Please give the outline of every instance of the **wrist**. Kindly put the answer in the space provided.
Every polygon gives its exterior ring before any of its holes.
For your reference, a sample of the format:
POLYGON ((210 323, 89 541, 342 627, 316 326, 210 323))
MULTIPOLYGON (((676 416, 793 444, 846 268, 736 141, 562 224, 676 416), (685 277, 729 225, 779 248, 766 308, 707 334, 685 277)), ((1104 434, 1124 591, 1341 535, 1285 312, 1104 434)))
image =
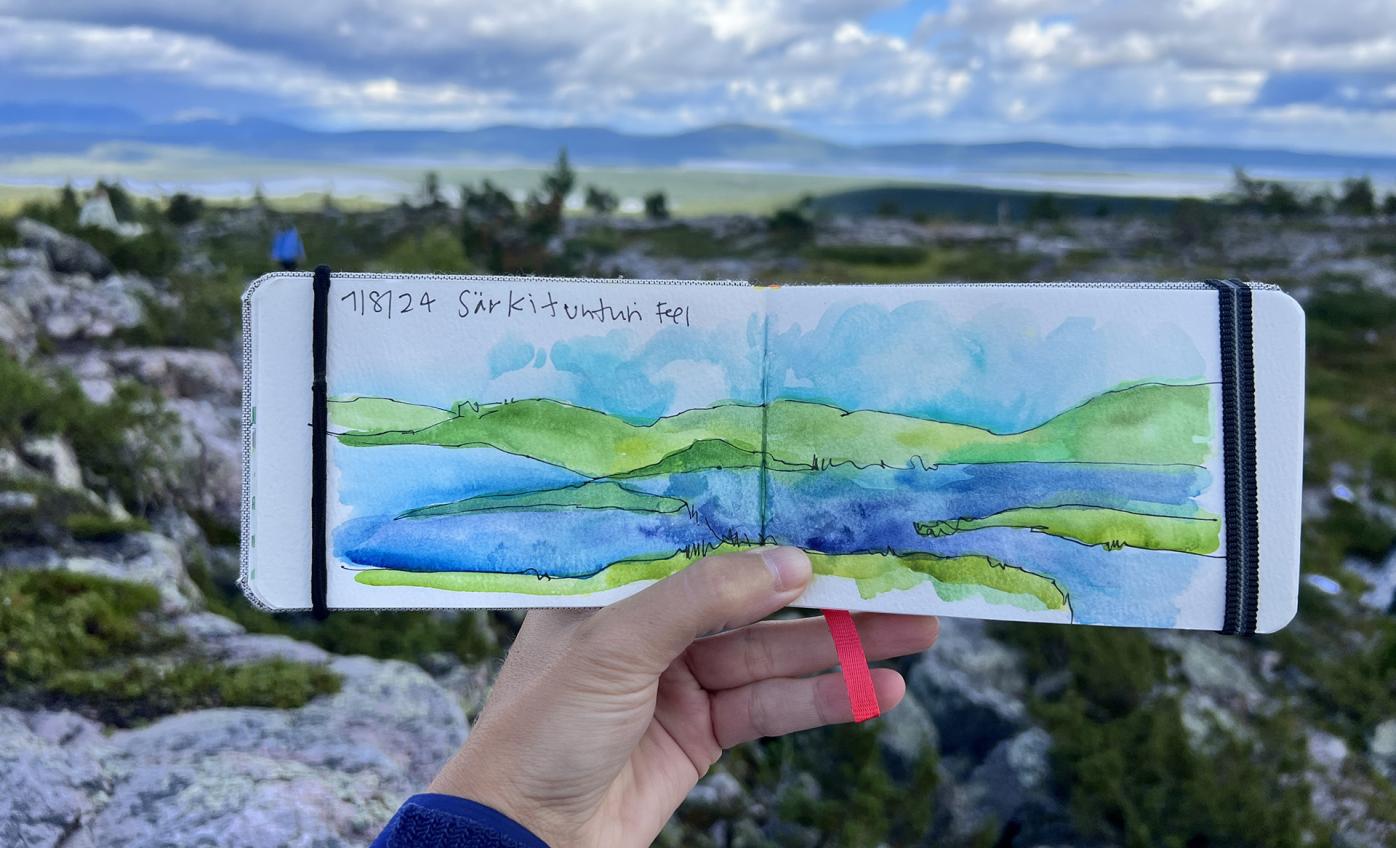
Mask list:
POLYGON ((552 825, 544 809, 530 801, 507 776, 496 772, 486 766, 487 758, 473 756, 466 748, 458 752, 428 787, 429 792, 455 796, 490 808, 507 817, 553 848, 571 844, 552 825))

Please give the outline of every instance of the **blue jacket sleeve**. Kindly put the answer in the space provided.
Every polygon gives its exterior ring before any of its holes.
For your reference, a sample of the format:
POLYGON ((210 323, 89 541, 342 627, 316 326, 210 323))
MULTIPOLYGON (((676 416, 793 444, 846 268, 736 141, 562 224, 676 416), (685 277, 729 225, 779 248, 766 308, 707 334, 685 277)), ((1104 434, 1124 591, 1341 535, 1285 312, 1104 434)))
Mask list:
POLYGON ((487 806, 455 796, 440 794, 418 794, 406 800, 370 848, 549 848, 546 844, 512 819, 487 806))

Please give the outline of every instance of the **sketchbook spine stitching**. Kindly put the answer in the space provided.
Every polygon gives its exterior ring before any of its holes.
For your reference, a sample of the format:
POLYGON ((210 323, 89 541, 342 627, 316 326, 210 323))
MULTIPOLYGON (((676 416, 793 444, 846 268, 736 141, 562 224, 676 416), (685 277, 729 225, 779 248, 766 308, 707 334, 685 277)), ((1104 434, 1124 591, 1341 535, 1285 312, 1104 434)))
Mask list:
POLYGON ((320 621, 328 616, 327 595, 327 471, 328 408, 327 385, 328 303, 331 269, 326 265, 320 265, 314 270, 313 287, 312 343, 313 376, 312 389, 312 417, 311 566, 311 604, 314 617, 320 621))
POLYGON ((1255 632, 1258 617, 1259 552, 1258 507, 1256 487, 1255 402, 1251 294, 1248 286, 1236 280, 1208 280, 1207 284, 1217 291, 1222 380, 1222 420, 1226 548, 1226 595, 1222 633, 1247 635, 1255 632))

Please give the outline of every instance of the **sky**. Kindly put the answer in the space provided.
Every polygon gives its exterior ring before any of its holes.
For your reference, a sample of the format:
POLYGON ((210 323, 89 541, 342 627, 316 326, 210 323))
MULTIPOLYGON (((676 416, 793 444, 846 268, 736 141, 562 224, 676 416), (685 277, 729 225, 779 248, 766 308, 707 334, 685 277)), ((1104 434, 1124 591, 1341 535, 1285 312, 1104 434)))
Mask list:
POLYGON ((539 0, 439 2, 435 0, 0 0, 0 101, 112 103, 154 119, 262 116, 325 128, 468 127, 500 123, 607 125, 633 131, 668 132, 729 121, 784 127, 848 142, 1046 140, 1091 144, 1198 144, 1391 153, 1396 135, 1396 3, 1389 0, 1125 0, 1069 3, 1041 0, 539 0))

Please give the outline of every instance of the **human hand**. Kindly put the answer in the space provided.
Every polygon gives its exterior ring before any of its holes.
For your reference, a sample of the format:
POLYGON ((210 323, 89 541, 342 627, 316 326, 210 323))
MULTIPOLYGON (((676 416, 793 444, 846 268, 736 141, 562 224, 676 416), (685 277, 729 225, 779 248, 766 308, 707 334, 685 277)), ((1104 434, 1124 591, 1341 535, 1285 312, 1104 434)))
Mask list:
MULTIPOLYGON (((812 577, 809 558, 798 549, 783 546, 706 558, 626 599, 599 610, 534 610, 528 614, 479 720, 464 745, 433 782, 430 791, 461 796, 492 807, 513 818, 553 846, 647 846, 723 750, 743 742, 851 720, 851 709, 840 673, 808 677, 837 663, 833 642, 820 618, 754 623, 798 598, 812 577)), ((927 649, 937 637, 936 618, 865 613, 855 617, 869 659, 882 659, 927 649)), ((897 705, 905 693, 905 682, 894 669, 872 670, 879 705, 885 710, 897 705)))

